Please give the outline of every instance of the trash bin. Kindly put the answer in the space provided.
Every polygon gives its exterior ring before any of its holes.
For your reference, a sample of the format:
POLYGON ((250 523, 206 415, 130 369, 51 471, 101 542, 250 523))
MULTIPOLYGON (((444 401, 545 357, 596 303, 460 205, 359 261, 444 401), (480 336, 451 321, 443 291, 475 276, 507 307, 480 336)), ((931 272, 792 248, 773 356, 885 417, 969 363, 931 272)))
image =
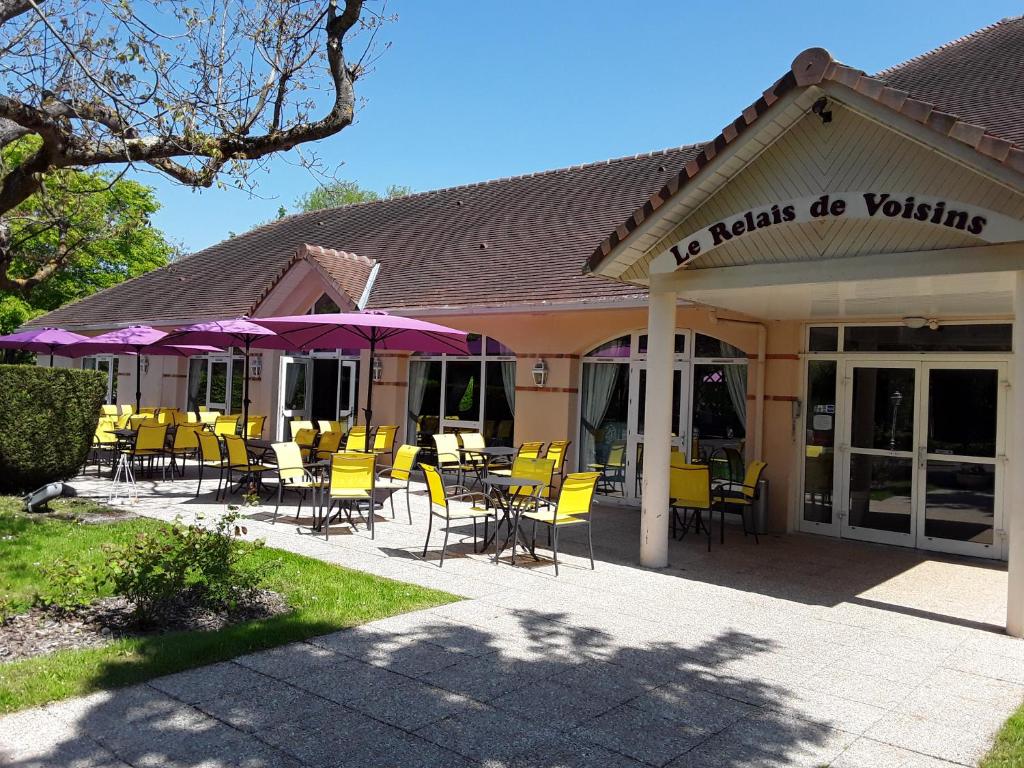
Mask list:
POLYGON ((769 481, 766 479, 761 479, 758 484, 758 492, 753 504, 753 523, 758 534, 760 535, 768 532, 768 509, 769 481))

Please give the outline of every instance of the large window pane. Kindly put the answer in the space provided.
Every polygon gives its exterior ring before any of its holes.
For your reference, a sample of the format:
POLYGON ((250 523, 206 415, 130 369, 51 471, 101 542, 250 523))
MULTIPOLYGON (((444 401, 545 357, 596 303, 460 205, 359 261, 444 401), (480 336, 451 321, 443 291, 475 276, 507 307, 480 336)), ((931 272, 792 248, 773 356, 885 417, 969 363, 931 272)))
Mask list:
POLYGON ((413 359, 410 363, 409 408, 410 424, 409 433, 417 445, 428 448, 433 448, 432 436, 439 431, 442 361, 425 361, 413 359))
POLYGON ((702 358, 736 358, 745 359, 746 355, 742 350, 728 343, 713 337, 703 334, 697 333, 695 344, 695 357, 702 358))
POLYGON ((853 374, 852 416, 851 443, 853 447, 900 451, 914 451, 914 426, 915 369, 891 368, 856 367, 853 374))
POLYGON ((812 360, 808 363, 807 404, 805 417, 806 441, 804 477, 804 496, 803 514, 806 521, 829 524, 833 522, 833 475, 835 448, 835 419, 837 362, 812 360))
POLYGON ((486 378, 487 382, 483 431, 488 444, 510 446, 513 441, 516 361, 488 361, 486 365, 486 378))
POLYGON ((930 461, 927 467, 925 525, 925 535, 930 537, 992 545, 995 502, 995 467, 990 464, 930 461))
POLYGON ((854 454, 851 457, 850 480, 850 503, 849 526, 899 533, 911 533, 913 459, 907 458, 854 454))
POLYGON ((209 376, 210 380, 208 404, 223 407, 227 401, 227 381, 228 367, 226 361, 213 361, 210 365, 210 369, 209 376))
POLYGON ((480 361, 460 360, 446 360, 446 383, 444 397, 444 419, 475 422, 480 420, 481 386, 481 365, 480 361))
POLYGON ((1011 324, 972 324, 968 325, 943 325, 935 330, 928 328, 909 328, 905 326, 847 326, 844 330, 844 350, 848 352, 923 351, 1011 351, 1011 324))
POLYGON ((693 425, 694 437, 698 440, 700 455, 705 458, 721 448, 729 447, 742 451, 746 433, 745 429, 747 397, 747 366, 743 364, 715 364, 694 364, 693 385, 693 425))
POLYGON ((232 394, 229 410, 230 413, 240 413, 242 409, 245 368, 245 363, 244 358, 232 358, 231 390, 232 394))
POLYGON ((584 470, 600 469, 603 473, 601 491, 624 494, 625 470, 625 446, 629 399, 629 365, 616 363, 594 363, 583 365, 582 412, 580 439, 580 467, 584 470))
POLYGON ((838 327, 821 326, 823 327, 811 327, 809 330, 809 336, 808 349, 812 352, 829 352, 838 350, 838 337, 839 331, 838 327))
POLYGON ((984 457, 994 457, 996 453, 997 404, 998 394, 998 375, 996 369, 930 369, 929 377, 928 452, 941 454, 984 457))

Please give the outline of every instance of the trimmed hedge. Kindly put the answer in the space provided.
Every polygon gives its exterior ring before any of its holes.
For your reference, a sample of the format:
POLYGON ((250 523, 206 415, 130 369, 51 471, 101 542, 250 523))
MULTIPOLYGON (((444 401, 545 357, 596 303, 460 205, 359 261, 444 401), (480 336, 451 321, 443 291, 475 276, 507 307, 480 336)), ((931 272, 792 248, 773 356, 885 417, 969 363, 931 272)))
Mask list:
POLYGON ((72 477, 77 473, 87 457, 106 391, 104 374, 94 371, 40 367, 32 365, 0 365, 0 493, 27 492, 47 483, 72 477))

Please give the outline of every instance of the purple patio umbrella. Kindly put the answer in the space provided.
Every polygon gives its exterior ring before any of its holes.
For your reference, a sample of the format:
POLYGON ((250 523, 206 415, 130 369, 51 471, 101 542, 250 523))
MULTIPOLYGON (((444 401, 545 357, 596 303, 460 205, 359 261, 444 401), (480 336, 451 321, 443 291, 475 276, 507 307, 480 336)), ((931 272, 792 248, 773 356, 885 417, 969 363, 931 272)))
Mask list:
POLYGON ((248 416, 250 403, 249 392, 249 358, 251 349, 273 349, 291 351, 298 351, 295 346, 272 331, 246 317, 232 319, 203 322, 177 329, 162 339, 159 345, 200 344, 213 344, 224 347, 231 346, 243 349, 245 358, 244 369, 243 402, 243 436, 248 437, 248 416))
MULTIPOLYGON (((302 350, 331 349, 369 349, 371 362, 376 350, 397 350, 418 352, 467 354, 466 332, 424 321, 376 311, 366 311, 354 313, 318 314, 265 318, 259 318, 260 325, 277 332, 279 336, 302 350)), ((368 383, 365 419, 367 427, 372 423, 373 376, 371 372, 368 383)))
POLYGON ((68 345, 62 349, 63 354, 73 357, 80 357, 97 354, 136 354, 136 412, 140 412, 141 400, 141 356, 146 355, 171 355, 186 356, 223 351, 215 347, 204 345, 159 345, 155 343, 167 337, 167 333, 145 325, 134 325, 126 328, 115 330, 68 345))
POLYGON ((31 329, 0 337, 0 349, 16 349, 34 352, 38 354, 49 354, 51 368, 53 367, 55 350, 87 338, 88 337, 59 328, 49 327, 31 329))

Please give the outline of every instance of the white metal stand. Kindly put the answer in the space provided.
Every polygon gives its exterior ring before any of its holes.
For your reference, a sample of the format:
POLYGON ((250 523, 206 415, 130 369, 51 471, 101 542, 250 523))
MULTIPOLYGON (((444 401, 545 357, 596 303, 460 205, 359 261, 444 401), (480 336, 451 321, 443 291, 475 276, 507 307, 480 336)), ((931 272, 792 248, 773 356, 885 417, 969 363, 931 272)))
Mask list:
POLYGON ((120 453, 108 499, 108 504, 138 504, 138 490, 132 469, 129 455, 125 453, 120 453))

